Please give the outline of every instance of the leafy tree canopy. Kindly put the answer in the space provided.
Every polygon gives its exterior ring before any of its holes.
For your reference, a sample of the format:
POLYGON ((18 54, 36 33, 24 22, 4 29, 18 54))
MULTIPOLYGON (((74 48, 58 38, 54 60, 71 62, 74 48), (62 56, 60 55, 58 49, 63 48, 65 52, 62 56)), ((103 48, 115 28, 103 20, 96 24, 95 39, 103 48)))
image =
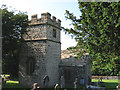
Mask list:
POLYGON ((93 74, 104 75, 114 75, 118 73, 120 68, 119 69, 120 57, 120 3, 118 2, 79 2, 78 1, 80 12, 83 14, 78 18, 72 13, 66 10, 66 18, 72 21, 72 26, 73 24, 74 28, 68 29, 63 28, 69 33, 74 35, 77 42, 78 42, 76 47, 84 49, 84 52, 89 52, 90 56, 91 55, 93 62, 93 66, 92 71, 93 69, 93 74))
POLYGON ((7 5, 3 5, 1 8, 2 12, 2 49, 3 65, 2 63, 3 67, 3 73, 7 73, 11 74, 16 75, 18 70, 18 59, 20 48, 21 43, 22 41, 22 37, 23 33, 27 32, 26 31, 26 27, 28 26, 28 17, 26 13, 22 12, 19 11, 18 14, 15 10, 9 11, 7 7, 5 6, 7 5))

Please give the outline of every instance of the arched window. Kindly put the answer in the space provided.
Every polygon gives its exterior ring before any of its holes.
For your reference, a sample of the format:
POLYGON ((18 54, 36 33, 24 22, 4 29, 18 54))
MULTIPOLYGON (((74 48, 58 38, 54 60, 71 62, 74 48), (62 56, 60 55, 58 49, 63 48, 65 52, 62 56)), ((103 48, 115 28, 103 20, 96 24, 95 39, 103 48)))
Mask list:
POLYGON ((33 57, 29 57, 26 63, 26 72, 29 76, 30 75, 34 72, 35 68, 35 63, 36 63, 34 58, 33 57))

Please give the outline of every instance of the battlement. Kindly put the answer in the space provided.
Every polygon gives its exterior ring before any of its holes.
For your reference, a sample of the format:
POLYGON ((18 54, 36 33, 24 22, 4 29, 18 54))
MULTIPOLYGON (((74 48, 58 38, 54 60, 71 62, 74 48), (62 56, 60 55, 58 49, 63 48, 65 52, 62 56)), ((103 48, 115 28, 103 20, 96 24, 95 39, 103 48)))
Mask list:
POLYGON ((54 16, 51 17, 51 14, 47 12, 41 14, 41 18, 39 18, 38 19, 37 14, 35 14, 31 16, 31 21, 30 19, 29 25, 33 25, 42 24, 46 24, 46 23, 54 26, 60 28, 61 24, 61 20, 60 19, 56 19, 56 17, 54 16))

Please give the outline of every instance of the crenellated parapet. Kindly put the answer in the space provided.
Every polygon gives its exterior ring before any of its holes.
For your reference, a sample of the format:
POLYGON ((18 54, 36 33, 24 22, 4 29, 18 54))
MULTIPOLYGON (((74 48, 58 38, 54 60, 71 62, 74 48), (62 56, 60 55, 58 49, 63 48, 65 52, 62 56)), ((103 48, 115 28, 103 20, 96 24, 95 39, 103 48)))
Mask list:
POLYGON ((61 24, 61 20, 60 19, 56 19, 56 17, 55 16, 51 16, 51 14, 47 12, 41 14, 41 18, 39 18, 38 19, 37 14, 31 16, 31 21, 30 19, 29 25, 33 25, 42 24, 47 24, 52 25, 58 28, 60 28, 61 24))

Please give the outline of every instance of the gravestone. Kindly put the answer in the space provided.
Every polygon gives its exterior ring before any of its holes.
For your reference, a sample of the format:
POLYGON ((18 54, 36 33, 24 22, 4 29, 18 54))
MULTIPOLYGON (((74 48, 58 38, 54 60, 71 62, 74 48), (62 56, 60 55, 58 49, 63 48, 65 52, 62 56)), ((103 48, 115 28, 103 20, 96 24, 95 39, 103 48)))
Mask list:
POLYGON ((60 81, 60 86, 61 88, 65 88, 65 80, 63 76, 61 76, 60 81))
POLYGON ((2 89, 2 75, 0 75, 0 90, 2 89))
POLYGON ((77 88, 77 80, 79 79, 75 78, 74 85, 74 90, 78 89, 77 88))
POLYGON ((47 88, 49 84, 49 79, 48 75, 45 75, 43 79, 43 84, 45 88, 47 88))
POLYGON ((84 79, 82 79, 84 78, 80 79, 80 85, 84 85, 84 79))
POLYGON ((59 84, 56 84, 54 88, 56 90, 57 90, 57 89, 59 86, 59 84))
POLYGON ((102 76, 100 79, 100 82, 102 82, 102 76))

